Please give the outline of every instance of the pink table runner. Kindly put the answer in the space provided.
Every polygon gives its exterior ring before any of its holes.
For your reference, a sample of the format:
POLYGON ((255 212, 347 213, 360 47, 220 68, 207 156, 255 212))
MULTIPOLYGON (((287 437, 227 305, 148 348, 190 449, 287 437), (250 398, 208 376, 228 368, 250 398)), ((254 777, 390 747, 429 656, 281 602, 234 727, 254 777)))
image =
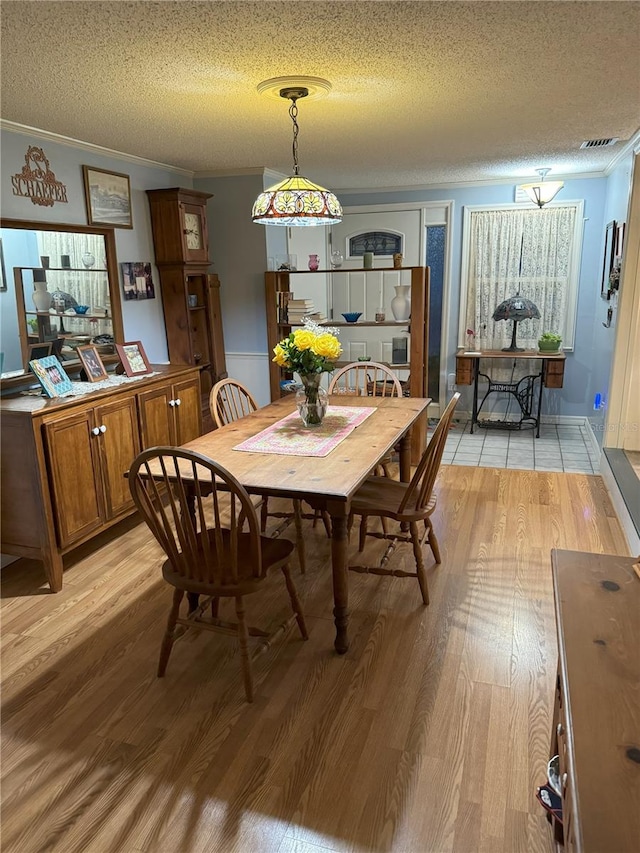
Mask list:
POLYGON ((374 407, 329 406, 321 425, 309 428, 304 426, 297 411, 291 414, 236 446, 234 450, 285 455, 322 457, 326 456, 360 424, 375 411, 374 407))

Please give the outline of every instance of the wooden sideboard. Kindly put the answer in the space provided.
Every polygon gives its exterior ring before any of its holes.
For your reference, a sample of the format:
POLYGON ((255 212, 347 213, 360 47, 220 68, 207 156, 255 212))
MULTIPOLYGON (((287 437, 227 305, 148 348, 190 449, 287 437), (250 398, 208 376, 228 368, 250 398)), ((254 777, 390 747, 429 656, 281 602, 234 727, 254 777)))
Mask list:
POLYGON ((558 672, 550 755, 559 755, 563 813, 563 823, 553 820, 556 841, 563 843, 567 853, 634 853, 640 848, 640 580, 632 570, 633 558, 553 549, 552 565, 558 638, 558 672))
POLYGON ((154 367, 155 375, 79 397, 48 399, 38 396, 11 395, 0 399, 1 435, 1 553, 42 560, 52 592, 62 588, 63 555, 133 512, 134 508, 125 476, 133 459, 141 449, 157 445, 181 445, 202 433, 199 368, 163 365, 154 367))

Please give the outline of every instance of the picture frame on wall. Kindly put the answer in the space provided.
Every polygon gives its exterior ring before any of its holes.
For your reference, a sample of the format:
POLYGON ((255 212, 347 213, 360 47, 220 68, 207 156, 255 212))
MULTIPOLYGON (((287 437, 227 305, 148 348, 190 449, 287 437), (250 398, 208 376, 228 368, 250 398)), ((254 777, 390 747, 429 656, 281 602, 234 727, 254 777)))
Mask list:
POLYGON ((616 221, 612 220, 606 225, 604 251, 601 281, 601 298, 605 299, 609 299, 609 277, 614 265, 616 245, 616 221))
POLYGON ((108 379, 108 375, 96 347, 92 345, 77 347, 76 352, 83 366, 88 382, 95 382, 108 379))
POLYGON ((104 170, 89 166, 82 165, 88 225, 105 225, 113 227, 133 229, 130 180, 128 175, 104 170))
POLYGON ((120 266, 122 271, 124 296, 125 301, 134 300, 143 300, 155 298, 155 288, 152 276, 152 267, 150 262, 143 262, 122 262, 120 266))
POLYGON ((126 376, 132 377, 151 373, 152 370, 141 342, 139 341, 134 341, 121 344, 115 344, 117 352, 120 358, 126 376))
POLYGON ((55 354, 38 359, 34 359, 29 362, 29 367, 35 375, 42 387, 46 395, 52 398, 66 396, 72 393, 72 383, 55 354))

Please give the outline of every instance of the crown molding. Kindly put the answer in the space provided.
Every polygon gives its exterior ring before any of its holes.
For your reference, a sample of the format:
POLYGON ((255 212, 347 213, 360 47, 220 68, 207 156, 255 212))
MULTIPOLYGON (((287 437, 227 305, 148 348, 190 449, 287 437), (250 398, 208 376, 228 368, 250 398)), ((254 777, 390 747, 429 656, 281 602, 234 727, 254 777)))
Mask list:
MULTIPOLYGON (((333 192, 337 195, 346 194, 344 195, 409 192, 422 192, 432 190, 447 190, 486 187, 501 185, 515 185, 526 181, 526 177, 512 177, 481 180, 457 181, 415 185, 403 185, 368 188, 343 188, 332 185, 333 192)), ((603 171, 593 172, 568 174, 554 173, 553 180, 576 180, 583 179, 604 178, 608 175, 603 171)))
POLYGON ((158 168, 171 171, 182 176, 193 178, 195 172, 180 167, 121 152, 98 145, 37 128, 24 125, 0 118, 0 129, 45 140, 88 151, 115 159, 126 161, 138 165, 151 168, 158 168))
POLYGON ((609 176, 618 166, 623 158, 630 154, 636 154, 640 148, 640 128, 615 155, 604 170, 606 175, 609 176))
POLYGON ((218 169, 199 171, 193 173, 194 179, 242 176, 253 175, 264 175, 270 171, 264 167, 255 166, 257 167, 236 168, 226 169, 218 169))

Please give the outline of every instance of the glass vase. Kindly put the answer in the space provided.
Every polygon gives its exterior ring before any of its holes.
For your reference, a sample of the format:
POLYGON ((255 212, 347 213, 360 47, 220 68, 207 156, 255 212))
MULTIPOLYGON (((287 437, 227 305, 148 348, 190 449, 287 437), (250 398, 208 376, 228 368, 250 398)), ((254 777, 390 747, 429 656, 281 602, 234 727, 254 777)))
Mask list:
POLYGON ((317 373, 315 374, 301 374, 300 378, 304 387, 296 392, 296 405, 300 416, 305 426, 311 427, 320 425, 326 413, 328 405, 328 397, 326 391, 320 386, 320 382, 322 374, 317 373))

